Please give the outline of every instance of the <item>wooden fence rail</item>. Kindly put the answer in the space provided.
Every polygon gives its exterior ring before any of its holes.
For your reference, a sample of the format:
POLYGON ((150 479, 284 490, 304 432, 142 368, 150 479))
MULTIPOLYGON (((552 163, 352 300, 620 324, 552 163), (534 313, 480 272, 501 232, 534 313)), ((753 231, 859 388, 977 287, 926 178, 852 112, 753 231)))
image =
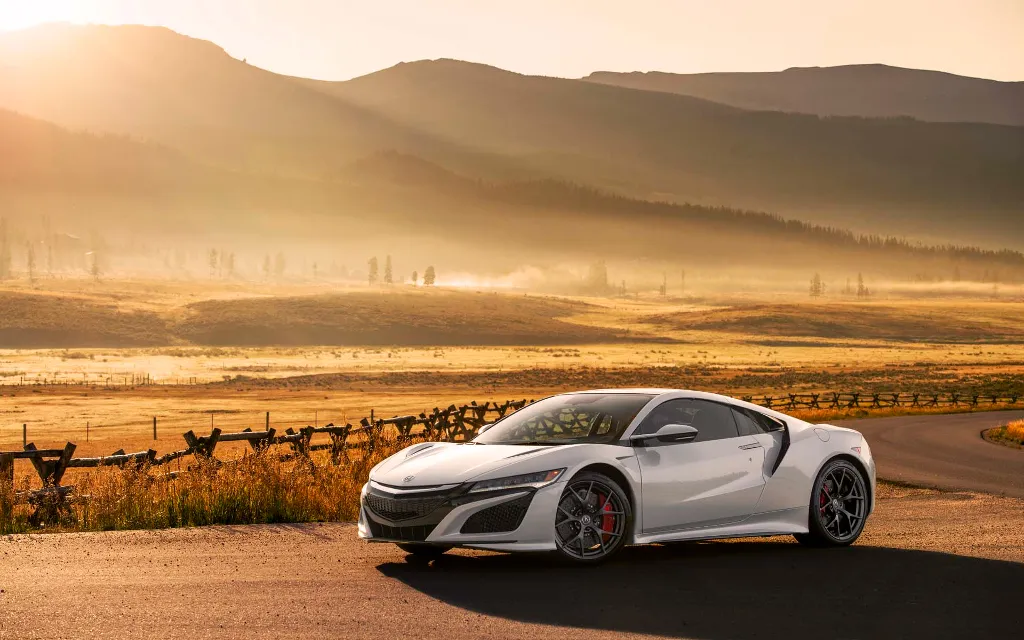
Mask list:
MULTIPOLYGON (((361 419, 358 424, 307 426, 297 430, 288 428, 283 435, 268 426, 257 432, 250 428, 234 433, 225 433, 213 427, 208 435, 198 435, 192 430, 182 435, 187 447, 158 456, 154 450, 130 453, 119 450, 106 457, 74 458, 75 444, 67 443, 62 449, 37 449, 33 443, 26 443, 21 451, 0 451, 0 482, 7 482, 13 490, 15 460, 29 460, 41 481, 42 489, 15 493, 18 498, 35 506, 34 522, 54 521, 68 512, 67 499, 75 489, 60 484, 68 468, 80 468, 161 466, 190 455, 197 460, 216 461, 214 454, 219 443, 246 441, 254 452, 263 452, 274 446, 287 446, 291 451, 280 455, 281 459, 308 458, 313 451, 329 451, 332 464, 348 462, 350 450, 373 451, 387 431, 400 442, 420 440, 464 441, 473 438, 482 426, 520 409, 535 401, 522 399, 517 401, 472 403, 460 406, 453 405, 418 414, 379 419, 373 416, 361 419), (327 442, 312 443, 317 435, 327 435, 327 442)), ((742 400, 775 410, 919 407, 972 408, 997 405, 1015 406, 1021 398, 1015 395, 1006 396, 953 393, 833 393, 786 394, 777 396, 742 396, 742 400)))

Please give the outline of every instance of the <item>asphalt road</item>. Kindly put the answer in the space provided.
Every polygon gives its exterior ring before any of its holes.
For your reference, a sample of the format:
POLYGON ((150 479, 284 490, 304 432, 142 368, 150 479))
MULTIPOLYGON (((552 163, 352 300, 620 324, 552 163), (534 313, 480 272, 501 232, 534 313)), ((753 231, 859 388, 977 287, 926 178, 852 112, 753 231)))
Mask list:
POLYGON ((948 489, 965 489, 1024 498, 1024 451, 990 443, 980 438, 981 431, 1024 417, 1024 411, 1000 411, 944 415, 924 415, 844 421, 834 423, 859 430, 866 436, 876 461, 878 477, 885 479, 948 489))
MULTIPOLYGON (((944 492, 881 486, 878 506, 856 546, 818 551, 797 546, 791 538, 631 547, 603 567, 564 566, 545 556, 518 556, 458 550, 429 565, 411 562, 394 545, 361 543, 350 524, 248 526, 87 534, 0 536, 0 640, 174 638, 334 638, 464 640, 483 638, 598 640, 627 637, 753 640, 767 638, 1017 638, 1024 622, 1024 499, 960 491, 944 492)), ((855 425, 869 435, 883 476, 954 486, 1020 490, 1020 481, 1007 474, 1024 454, 981 441, 979 429, 1014 417, 1014 413, 985 414, 862 421, 855 425)))

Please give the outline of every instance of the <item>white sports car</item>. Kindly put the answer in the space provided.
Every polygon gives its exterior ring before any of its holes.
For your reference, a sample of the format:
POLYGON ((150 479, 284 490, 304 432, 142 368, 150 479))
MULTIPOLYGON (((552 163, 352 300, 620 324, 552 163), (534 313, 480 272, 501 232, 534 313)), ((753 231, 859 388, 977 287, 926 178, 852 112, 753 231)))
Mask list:
POLYGON ((859 431, 827 425, 815 425, 726 396, 690 391, 641 389, 593 391, 557 395, 534 403, 482 429, 474 440, 464 443, 429 442, 413 445, 374 466, 362 491, 358 536, 369 541, 395 543, 412 555, 428 559, 456 546, 506 551, 553 551, 578 562, 604 561, 627 544, 789 534, 808 545, 843 546, 857 540, 873 508, 876 469, 867 443, 859 431))

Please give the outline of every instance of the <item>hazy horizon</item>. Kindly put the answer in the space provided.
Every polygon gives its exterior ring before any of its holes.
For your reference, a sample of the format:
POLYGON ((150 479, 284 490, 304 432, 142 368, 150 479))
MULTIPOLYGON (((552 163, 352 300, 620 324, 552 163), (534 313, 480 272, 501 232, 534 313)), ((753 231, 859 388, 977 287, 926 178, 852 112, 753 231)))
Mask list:
POLYGON ((667 3, 645 0, 626 6, 609 2, 563 2, 554 7, 538 0, 480 5, 462 0, 448 0, 428 5, 407 0, 390 0, 363 7, 360 3, 302 0, 286 3, 221 0, 217 3, 107 0, 40 0, 20 7, 7 7, 0 16, 0 31, 17 30, 52 22, 161 25, 183 34, 217 43, 233 56, 274 72, 309 78, 339 80, 353 78, 407 61, 447 58, 483 63, 522 73, 563 77, 581 77, 595 71, 659 71, 675 73, 777 71, 789 68, 876 63, 1006 81, 1024 80, 1024 6, 1011 0, 985 0, 965 10, 962 3, 915 0, 896 6, 876 0, 846 6, 789 0, 771 5, 743 0, 719 3, 667 3))

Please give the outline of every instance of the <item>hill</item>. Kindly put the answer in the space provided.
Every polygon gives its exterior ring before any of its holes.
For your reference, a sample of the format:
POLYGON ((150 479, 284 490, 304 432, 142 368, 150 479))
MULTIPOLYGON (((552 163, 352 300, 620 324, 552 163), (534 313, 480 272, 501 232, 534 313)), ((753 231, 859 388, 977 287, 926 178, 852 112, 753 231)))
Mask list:
POLYGON ((409 292, 398 290, 326 295, 203 301, 159 314, 151 310, 126 310, 96 297, 0 292, 0 348, 68 348, 190 345, 229 346, 395 345, 539 345, 614 342, 619 339, 613 330, 584 326, 565 321, 568 316, 585 310, 586 305, 556 299, 449 291, 409 292))
POLYGON ((615 86, 693 96, 746 109, 779 111, 830 116, 894 117, 906 116, 932 122, 972 122, 1024 126, 1024 82, 1005 82, 961 76, 942 72, 901 68, 877 64, 829 67, 793 68, 778 72, 677 74, 660 72, 637 72, 623 73, 600 71, 585 77, 587 81, 615 86))
MULTIPOLYGON (((122 238, 121 258, 153 256, 155 248, 182 250, 209 252, 208 241, 240 251, 280 252, 282 243, 327 252, 331 260, 353 258, 358 265, 373 245, 400 251, 408 262, 474 272, 506 273, 527 264, 548 264, 561 261, 631 263, 699 265, 702 269, 838 270, 847 276, 862 271, 890 277, 989 279, 1024 280, 1024 256, 1014 251, 989 251, 963 246, 918 244, 882 235, 857 235, 845 229, 816 225, 762 212, 640 200, 553 179, 492 182, 461 175, 422 158, 390 151, 367 156, 318 181, 228 170, 195 162, 178 152, 147 142, 68 131, 54 125, 0 110, 0 136, 15 153, 0 156, 0 216, 9 220, 16 254, 28 239, 43 243, 36 254, 82 269, 84 251, 95 249, 108 234, 122 238), (64 246, 49 236, 51 229, 88 239, 64 246)), ((116 261, 116 248, 103 249, 104 260, 116 261)), ((579 285, 579 276, 561 275, 566 284, 579 285)))
POLYGON ((854 207, 859 228, 921 235, 921 223, 927 220, 933 238, 954 230, 979 238, 976 222, 966 226, 961 211, 968 206, 1005 232, 1024 233, 1016 212, 1024 201, 1024 188, 1016 178, 1024 169, 1024 128, 979 124, 940 124, 901 119, 829 118, 772 112, 750 112, 686 96, 634 90, 563 79, 525 76, 481 65, 443 60, 405 64, 344 83, 309 83, 323 91, 407 125, 462 144, 513 157, 559 179, 598 186, 637 197, 798 212, 802 218, 848 226, 854 207))
POLYGON ((405 64, 347 82, 324 83, 276 75, 233 59, 217 46, 154 27, 49 26, 0 35, 0 106, 76 129, 129 135, 169 146, 195 161, 238 172, 311 180, 346 172, 358 159, 389 150, 419 157, 472 178, 495 182, 552 179, 574 182, 638 198, 781 211, 792 217, 885 234, 904 234, 933 241, 948 238, 993 244, 1024 237, 1020 208, 1024 200, 1024 128, 979 124, 935 124, 902 119, 829 118, 773 112, 752 112, 688 96, 628 89, 575 80, 525 76, 481 65, 445 60, 405 64))

